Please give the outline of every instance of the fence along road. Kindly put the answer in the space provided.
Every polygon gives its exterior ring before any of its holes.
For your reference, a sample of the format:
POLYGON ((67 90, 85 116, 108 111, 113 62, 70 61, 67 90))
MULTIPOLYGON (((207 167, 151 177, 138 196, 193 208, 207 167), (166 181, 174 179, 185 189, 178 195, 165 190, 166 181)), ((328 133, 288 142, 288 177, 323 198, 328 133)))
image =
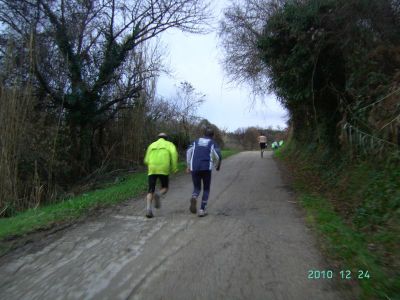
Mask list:
POLYGON ((345 299, 336 289, 334 280, 308 280, 308 270, 329 270, 317 249, 313 236, 304 223, 304 216, 280 178, 279 171, 269 151, 261 159, 258 151, 240 153, 224 161, 220 172, 214 171, 208 210, 210 214, 202 219, 190 214, 188 209, 191 190, 191 179, 189 175, 179 175, 171 180, 171 188, 152 220, 144 218, 144 199, 134 199, 108 213, 76 225, 69 229, 32 246, 23 248, 2 258, 0 262, 0 294, 2 299, 232 299, 345 299))

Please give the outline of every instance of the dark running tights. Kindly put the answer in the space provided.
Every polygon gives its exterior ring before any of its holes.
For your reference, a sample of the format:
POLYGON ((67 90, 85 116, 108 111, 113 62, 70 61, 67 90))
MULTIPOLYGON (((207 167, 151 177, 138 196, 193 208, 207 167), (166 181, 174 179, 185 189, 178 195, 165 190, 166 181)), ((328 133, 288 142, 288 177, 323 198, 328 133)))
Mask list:
POLYGON ((201 184, 203 181, 203 192, 202 196, 201 209, 205 209, 208 199, 210 190, 211 176, 211 172, 210 170, 207 170, 203 171, 192 171, 192 179, 194 187, 193 191, 192 196, 196 198, 198 197, 201 191, 201 184))

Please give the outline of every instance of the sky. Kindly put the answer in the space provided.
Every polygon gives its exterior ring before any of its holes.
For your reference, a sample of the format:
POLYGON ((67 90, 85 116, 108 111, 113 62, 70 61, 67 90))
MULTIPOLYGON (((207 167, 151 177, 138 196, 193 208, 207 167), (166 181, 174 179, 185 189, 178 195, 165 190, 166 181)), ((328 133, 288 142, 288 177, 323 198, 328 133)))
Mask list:
MULTIPOLYGON (((249 87, 241 86, 234 82, 230 82, 229 78, 223 69, 221 62, 223 58, 222 49, 219 49, 217 33, 213 32, 203 35, 183 33, 174 29, 163 33, 161 39, 163 46, 168 50, 164 61, 171 74, 162 74, 157 82, 157 94, 167 99, 173 98, 180 82, 187 81, 199 92, 206 95, 205 101, 199 108, 196 115, 207 119, 219 128, 232 132, 239 128, 254 126, 280 128, 286 128, 287 112, 277 101, 275 95, 269 95, 263 98, 254 98, 249 87)), ((213 10, 216 15, 216 20, 221 18, 223 8, 229 4, 229 0, 219 0, 213 10)))

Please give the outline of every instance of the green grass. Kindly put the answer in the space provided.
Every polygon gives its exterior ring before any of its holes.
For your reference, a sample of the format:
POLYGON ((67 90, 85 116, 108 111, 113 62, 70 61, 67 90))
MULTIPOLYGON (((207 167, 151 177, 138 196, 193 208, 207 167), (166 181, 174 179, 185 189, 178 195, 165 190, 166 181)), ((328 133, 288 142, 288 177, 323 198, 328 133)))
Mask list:
MULTIPOLYGON (((19 236, 39 229, 51 227, 53 224, 71 221, 77 219, 86 214, 94 208, 105 207, 136 197, 144 193, 147 188, 147 173, 138 173, 127 177, 123 181, 106 188, 88 192, 78 196, 63 200, 55 204, 28 210, 24 212, 20 213, 13 217, 0 219, 0 240, 15 236, 19 236)), ((234 150, 222 150, 223 159, 239 152, 234 150)), ((179 162, 178 167, 179 171, 184 170, 186 166, 185 162, 179 162)))
POLYGON ((79 196, 68 199, 58 203, 34 209, 30 209, 24 212, 20 213, 13 217, 0 219, 0 239, 15 235, 20 235, 43 227, 47 227, 54 223, 72 220, 81 216, 91 209, 98 207, 103 207, 123 201, 140 194, 144 192, 147 182, 147 176, 143 173, 139 173, 128 177, 122 182, 110 187, 85 193, 79 196))
POLYGON ((223 150, 222 151, 222 155, 223 159, 229 158, 228 157, 238 153, 240 152, 239 150, 229 149, 225 149, 223 150))
POLYGON ((291 143, 275 152, 275 157, 286 162, 294 175, 293 184, 298 194, 299 201, 306 211, 307 215, 307 220, 316 230, 319 234, 321 247, 331 259, 339 264, 341 269, 351 270, 354 275, 359 270, 368 270, 371 279, 355 279, 361 289, 360 299, 400 299, 400 181, 400 170, 397 163, 372 160, 350 160, 313 146, 299 146, 291 143))
POLYGON ((326 199, 306 193, 302 193, 300 197, 300 203, 306 209, 307 215, 307 222, 313 226, 317 230, 322 241, 321 244, 323 249, 330 257, 339 262, 339 267, 335 269, 338 274, 341 270, 350 270, 352 279, 358 282, 363 292, 362 299, 394 299, 395 294, 394 290, 397 283, 395 278, 388 277, 377 261, 377 257, 368 250, 368 246, 364 235, 353 230, 344 223, 342 219, 334 210, 332 206, 326 199), (368 272, 370 278, 358 277, 360 271, 368 272))

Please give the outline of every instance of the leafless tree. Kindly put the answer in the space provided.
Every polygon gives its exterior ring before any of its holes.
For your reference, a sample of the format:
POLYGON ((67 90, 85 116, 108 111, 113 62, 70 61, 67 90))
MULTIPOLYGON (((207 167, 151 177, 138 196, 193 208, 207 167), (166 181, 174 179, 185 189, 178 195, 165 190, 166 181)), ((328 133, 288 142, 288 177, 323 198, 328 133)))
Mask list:
POLYGON ((185 81, 180 83, 175 99, 173 99, 173 105, 176 115, 178 121, 183 128, 186 137, 190 138, 190 132, 189 128, 191 123, 193 123, 194 119, 196 118, 195 114, 198 108, 205 100, 205 95, 195 90, 191 83, 185 81))
POLYGON ((153 52, 155 60, 144 62, 143 45, 170 28, 177 28, 187 32, 198 33, 204 32, 211 15, 206 0, 30 0, 0 0, 1 41, 6 41, 12 38, 21 46, 21 55, 30 55, 32 70, 42 94, 49 96, 52 107, 62 107, 69 129, 76 160, 84 165, 92 158, 91 145, 94 132, 114 117, 119 110, 135 102, 143 88, 144 81, 156 75, 159 68, 158 54, 153 52))
POLYGON ((282 4, 282 0, 246 0, 242 1, 231 1, 231 5, 224 11, 224 19, 220 21, 219 31, 220 43, 224 52, 223 66, 231 79, 236 82, 249 84, 253 89, 256 94, 262 94, 267 92, 266 85, 268 81, 268 67, 263 61, 258 46, 259 40, 263 32, 265 23, 272 11, 277 8, 282 4))
POLYGON ((198 108, 205 100, 205 95, 200 92, 196 91, 192 84, 186 81, 181 82, 178 88, 176 96, 173 101, 173 105, 177 113, 181 119, 185 118, 189 118, 195 114, 198 108))

